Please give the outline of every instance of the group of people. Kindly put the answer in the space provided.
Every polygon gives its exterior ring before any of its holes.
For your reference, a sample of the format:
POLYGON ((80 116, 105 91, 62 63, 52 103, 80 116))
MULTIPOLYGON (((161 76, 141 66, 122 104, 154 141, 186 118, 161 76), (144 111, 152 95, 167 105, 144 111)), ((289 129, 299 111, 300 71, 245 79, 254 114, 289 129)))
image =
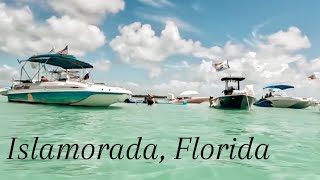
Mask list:
MULTIPOLYGON (((62 73, 61 72, 58 80, 61 81, 65 81, 71 78, 69 76, 67 73, 63 72, 62 73)), ((49 81, 47 77, 43 76, 41 76, 40 82, 47 82, 49 81)), ((88 72, 87 75, 86 73, 82 80, 86 81, 86 79, 87 81, 90 77, 88 72)))
MULTIPOLYGON (((267 93, 264 98, 268 98, 273 96, 272 93, 272 92, 268 93, 267 93)), ((262 98, 263 100, 263 97, 262 98)))
POLYGON ((223 93, 226 95, 232 95, 232 94, 235 89, 233 86, 228 87, 225 91, 224 89, 223 93))
POLYGON ((48 78, 44 76, 41 76, 41 80, 39 81, 44 82, 48 82, 48 78))
POLYGON ((212 107, 213 105, 214 98, 211 96, 209 98, 209 107, 212 107))

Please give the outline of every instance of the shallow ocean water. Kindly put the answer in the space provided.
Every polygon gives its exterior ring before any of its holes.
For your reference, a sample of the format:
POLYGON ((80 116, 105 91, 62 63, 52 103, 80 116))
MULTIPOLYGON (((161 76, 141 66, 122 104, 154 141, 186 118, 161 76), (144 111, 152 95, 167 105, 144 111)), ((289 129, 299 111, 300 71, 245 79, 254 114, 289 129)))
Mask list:
MULTIPOLYGON (((320 179, 320 114, 318 110, 311 108, 302 110, 253 107, 251 111, 227 110, 218 110, 209 108, 207 103, 199 105, 181 105, 159 104, 151 107, 144 104, 116 104, 106 108, 93 108, 47 105, 39 105, 16 103, 8 103, 5 97, 0 97, 0 175, 1 179, 80 179, 175 179, 255 179, 320 179), (100 160, 96 160, 96 156, 88 160, 30 160, 6 159, 9 154, 12 136, 17 138, 14 152, 17 156, 19 144, 29 143, 31 149, 35 136, 39 136, 39 144, 49 143, 53 144, 76 143, 82 145, 90 143, 92 144, 119 143, 127 146, 137 142, 137 137, 142 137, 142 145, 153 143, 157 144, 157 154, 165 156, 164 160, 161 164, 158 160, 110 160, 107 150, 100 160), (179 142, 178 137, 200 137, 199 144, 203 145, 207 143, 213 144, 215 148, 217 144, 234 144, 233 138, 237 138, 236 147, 249 142, 249 137, 254 137, 253 146, 255 147, 260 143, 269 144, 268 152, 270 156, 268 160, 258 160, 254 158, 250 160, 229 159, 229 151, 223 151, 220 160, 215 159, 218 149, 214 150, 214 155, 210 160, 192 159, 193 142, 191 143, 189 152, 181 151, 182 159, 174 160, 179 142)), ((255 148, 251 148, 253 154, 255 148)))

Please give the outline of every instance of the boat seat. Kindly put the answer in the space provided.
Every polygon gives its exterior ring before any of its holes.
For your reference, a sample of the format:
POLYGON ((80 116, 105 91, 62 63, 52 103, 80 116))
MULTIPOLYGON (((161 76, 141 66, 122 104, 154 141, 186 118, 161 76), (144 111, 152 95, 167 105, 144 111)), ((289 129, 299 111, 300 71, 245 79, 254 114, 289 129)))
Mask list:
POLYGON ((224 95, 232 95, 234 90, 223 90, 222 93, 223 91, 224 95))
POLYGON ((233 95, 242 94, 246 94, 248 93, 244 90, 234 90, 233 93, 233 95))
POLYGON ((32 83, 32 81, 30 80, 20 80, 20 82, 25 83, 32 83))
POLYGON ((57 81, 67 81, 67 78, 61 78, 57 81))

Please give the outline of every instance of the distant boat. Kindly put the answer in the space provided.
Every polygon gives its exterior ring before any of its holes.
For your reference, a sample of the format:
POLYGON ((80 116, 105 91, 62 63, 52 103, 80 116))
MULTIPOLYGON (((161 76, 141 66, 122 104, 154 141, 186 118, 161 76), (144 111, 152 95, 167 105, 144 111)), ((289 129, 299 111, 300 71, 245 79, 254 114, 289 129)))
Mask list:
POLYGON ((240 90, 240 81, 242 81, 246 78, 242 77, 225 77, 221 79, 221 81, 225 81, 225 88, 224 92, 223 90, 224 96, 222 96, 210 99, 210 107, 212 107, 222 109, 250 109, 253 103, 254 103, 256 99, 254 96, 253 90, 250 86, 246 86, 245 90, 240 90), (237 89, 233 88, 233 86, 229 86, 229 82, 236 82, 237 84, 237 89))
POLYGON ((315 102, 312 98, 292 97, 287 95, 284 91, 284 90, 294 88, 294 86, 288 85, 271 85, 269 86, 262 88, 265 92, 267 94, 254 104, 254 105, 262 107, 269 107, 288 108, 301 109, 306 108, 313 105, 315 102))
POLYGON ((190 91, 185 91, 181 93, 180 93, 178 97, 174 97, 174 94, 170 93, 168 94, 167 99, 168 99, 169 103, 182 104, 199 104, 209 100, 209 98, 207 97, 199 97, 196 95, 200 94, 196 91, 192 91, 188 90, 190 91))
POLYGON ((30 57, 26 60, 19 61, 22 65, 20 79, 15 82, 11 89, 7 93, 9 103, 10 102, 40 103, 47 104, 56 104, 80 106, 108 106, 118 102, 122 102, 126 99, 131 97, 132 93, 125 89, 118 87, 113 87, 102 84, 99 84, 92 82, 87 69, 91 70, 93 66, 85 62, 79 60, 75 57, 71 55, 61 54, 43 54, 30 57), (25 67, 27 63, 30 63, 32 68, 38 71, 34 76, 30 76, 26 70, 25 67), (47 76, 48 73, 50 77, 39 76, 42 69, 47 76), (50 66, 53 70, 51 71, 47 71, 50 66), (22 79, 23 77, 27 77, 27 79, 22 79), (38 66, 33 65, 38 63, 38 66), (81 70, 80 72, 74 70, 81 70), (40 69, 35 69, 37 67, 40 69))

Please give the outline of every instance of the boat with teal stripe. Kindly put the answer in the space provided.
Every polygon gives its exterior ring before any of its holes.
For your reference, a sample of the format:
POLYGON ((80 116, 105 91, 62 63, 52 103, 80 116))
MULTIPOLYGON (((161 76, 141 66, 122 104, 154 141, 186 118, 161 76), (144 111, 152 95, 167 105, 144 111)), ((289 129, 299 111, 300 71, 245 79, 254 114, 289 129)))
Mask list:
POLYGON ((11 87, 7 92, 8 102, 40 103, 45 104, 56 104, 80 106, 108 106, 118 102, 122 102, 131 97, 132 92, 123 88, 110 86, 102 83, 93 83, 90 73, 93 68, 91 64, 81 61, 74 56, 63 54, 42 54, 40 55, 36 55, 31 57, 26 60, 18 60, 19 64, 22 64, 20 75, 20 79, 15 81, 11 87), (30 73, 30 71, 36 71, 36 73, 30 73), (29 63, 32 66, 28 66, 29 63))

